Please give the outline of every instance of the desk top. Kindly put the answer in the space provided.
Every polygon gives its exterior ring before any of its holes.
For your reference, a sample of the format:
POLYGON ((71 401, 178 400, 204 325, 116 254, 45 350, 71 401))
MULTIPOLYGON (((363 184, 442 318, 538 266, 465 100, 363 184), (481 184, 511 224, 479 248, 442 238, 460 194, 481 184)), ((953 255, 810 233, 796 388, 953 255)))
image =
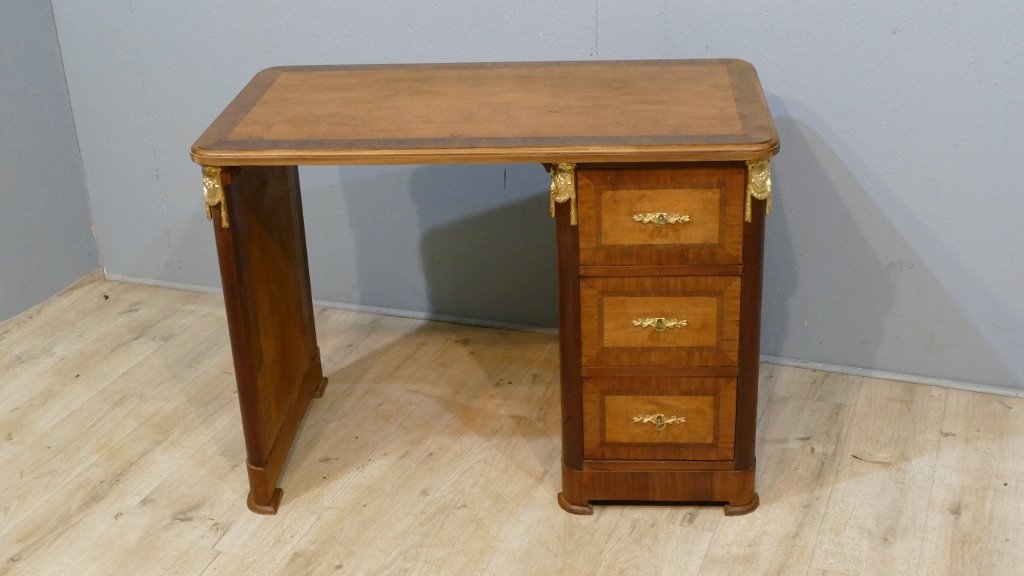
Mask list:
POLYGON ((650 162, 709 160, 751 160, 769 157, 779 149, 777 135, 753 66, 740 60, 659 60, 356 66, 309 66, 272 68, 259 72, 191 148, 196 163, 213 166, 331 164, 482 163, 511 162, 650 162))

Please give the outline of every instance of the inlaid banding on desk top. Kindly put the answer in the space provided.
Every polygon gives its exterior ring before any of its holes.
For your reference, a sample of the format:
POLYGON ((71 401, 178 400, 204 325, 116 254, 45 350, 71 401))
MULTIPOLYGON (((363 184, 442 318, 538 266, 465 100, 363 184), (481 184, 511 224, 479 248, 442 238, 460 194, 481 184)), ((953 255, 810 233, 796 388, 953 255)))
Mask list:
POLYGON ((439 65, 286 67, 266 70, 255 78, 196 143, 192 151, 196 159, 244 159, 275 155, 343 160, 350 155, 380 154, 401 157, 411 151, 455 151, 459 157, 473 156, 473 149, 505 152, 512 158, 560 148, 615 153, 630 147, 720 147, 732 147, 772 153, 778 142, 752 67, 738 60, 681 61, 530 63, 439 65))

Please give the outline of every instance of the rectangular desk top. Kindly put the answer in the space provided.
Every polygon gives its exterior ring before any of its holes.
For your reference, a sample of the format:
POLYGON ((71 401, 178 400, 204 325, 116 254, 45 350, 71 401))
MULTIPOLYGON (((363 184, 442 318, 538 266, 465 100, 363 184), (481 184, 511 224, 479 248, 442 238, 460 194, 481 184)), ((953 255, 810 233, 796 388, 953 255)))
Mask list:
POLYGON ((307 66, 271 68, 258 73, 191 148, 194 162, 211 166, 278 165, 542 162, 653 162, 715 160, 754 160, 768 158, 778 150, 778 138, 753 66, 740 60, 659 60, 355 66, 307 66))

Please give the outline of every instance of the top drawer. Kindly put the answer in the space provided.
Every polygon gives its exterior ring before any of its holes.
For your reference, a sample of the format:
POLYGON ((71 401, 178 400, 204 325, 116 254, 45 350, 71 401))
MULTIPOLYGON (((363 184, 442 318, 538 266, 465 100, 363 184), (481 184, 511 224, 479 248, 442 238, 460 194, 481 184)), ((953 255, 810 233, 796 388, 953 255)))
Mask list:
POLYGON ((579 213, 580 265, 674 265, 697 264, 740 264, 742 259, 743 209, 747 169, 743 162, 677 164, 662 168, 579 167, 577 171, 577 194, 579 213))

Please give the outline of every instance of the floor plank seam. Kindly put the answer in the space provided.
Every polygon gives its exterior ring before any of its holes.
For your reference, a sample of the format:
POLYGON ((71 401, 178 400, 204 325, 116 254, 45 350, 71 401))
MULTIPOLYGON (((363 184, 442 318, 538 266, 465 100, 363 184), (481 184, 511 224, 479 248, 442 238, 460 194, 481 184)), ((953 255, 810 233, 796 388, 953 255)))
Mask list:
MULTIPOLYGON (((938 473, 938 462, 939 454, 937 448, 936 453, 936 463, 932 470, 931 479, 926 500, 926 505, 925 524, 919 539, 917 568, 915 570, 915 574, 922 576, 931 576, 922 574, 923 566, 927 556, 925 552, 925 542, 933 520, 932 515, 927 512, 930 508, 938 473)), ((937 432, 940 438, 946 427, 946 422, 948 410, 950 394, 946 393, 944 397, 943 402, 943 414, 940 420, 939 430, 937 432)))

